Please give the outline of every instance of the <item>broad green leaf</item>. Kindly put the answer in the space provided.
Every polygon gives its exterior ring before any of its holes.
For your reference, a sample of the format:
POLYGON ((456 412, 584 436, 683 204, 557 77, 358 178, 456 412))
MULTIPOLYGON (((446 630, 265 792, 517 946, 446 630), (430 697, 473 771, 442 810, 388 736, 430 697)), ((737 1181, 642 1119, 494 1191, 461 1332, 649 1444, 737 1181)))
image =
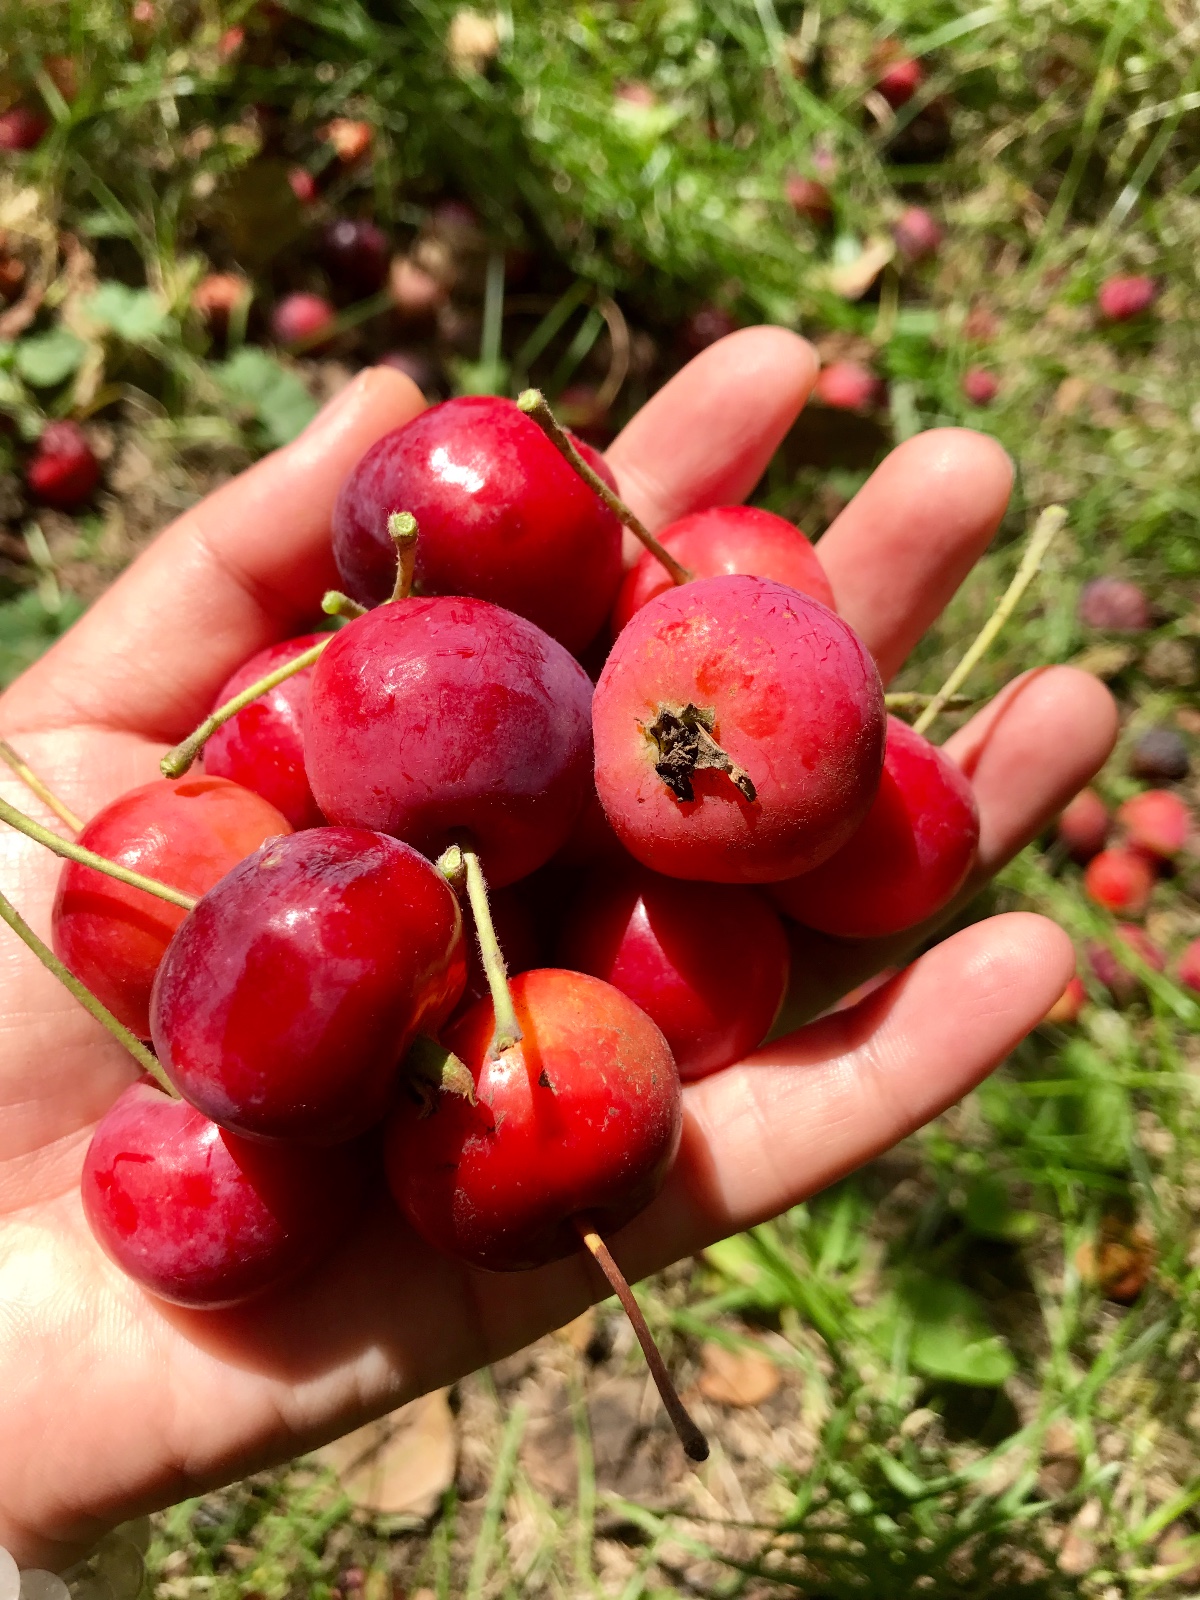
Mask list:
POLYGON ((102 283, 84 303, 85 312, 103 327, 108 328, 128 343, 138 345, 155 340, 165 331, 169 322, 168 313, 159 298, 148 289, 133 289, 114 280, 102 283))
POLYGON ((227 361, 214 367, 214 375, 234 400, 252 409, 272 444, 277 446, 288 443, 298 435, 316 413, 318 406, 297 375, 261 349, 246 346, 227 361))
POLYGON ((1004 1382, 1016 1368, 1013 1356, 1002 1339, 991 1332, 984 1306, 966 1286, 922 1273, 910 1273, 899 1284, 899 1297, 912 1320, 909 1355, 913 1368, 931 1378, 977 1386, 994 1387, 1004 1382))
POLYGON ((56 386, 77 370, 88 348, 82 340, 65 328, 55 327, 43 333, 30 336, 17 342, 14 360, 15 369, 27 383, 36 388, 47 388, 56 386))

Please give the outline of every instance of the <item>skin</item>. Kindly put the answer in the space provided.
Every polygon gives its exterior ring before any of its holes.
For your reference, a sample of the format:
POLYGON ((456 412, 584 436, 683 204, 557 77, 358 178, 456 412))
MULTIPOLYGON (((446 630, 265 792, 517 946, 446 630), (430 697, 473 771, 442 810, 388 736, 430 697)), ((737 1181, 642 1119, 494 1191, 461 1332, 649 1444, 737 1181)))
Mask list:
MULTIPOLYGON (((135 1074, 128 1060, 15 939, 0 943, 0 1365, 0 1540, 23 1565, 62 1565, 116 1521, 306 1450, 561 1325, 608 1290, 591 1263, 576 1257, 518 1278, 471 1273, 427 1249, 382 1202, 323 1271, 259 1307, 200 1315, 162 1307, 125 1279, 92 1241, 81 1212, 77 1182, 91 1126, 135 1074)), ((254 651, 302 629, 335 577, 327 530, 339 482, 371 442, 421 409, 421 396, 398 372, 363 373, 297 441, 184 513, 60 642, 0 699, 0 729, 68 803, 87 816, 125 789, 153 778, 160 753, 204 716, 224 680, 254 651)), ((972 1088, 1047 1011, 1074 970, 1064 933, 1035 915, 1009 914, 970 927, 940 944, 857 1006, 781 1038, 739 1064, 686 1088, 681 1154, 658 1200, 614 1240, 616 1258, 634 1278, 791 1205, 887 1148, 972 1088)), ((840 610, 891 674, 995 534, 1011 487, 1011 464, 995 442, 961 429, 919 434, 892 453, 820 543, 840 610)), ((787 331, 763 328, 741 331, 707 349, 630 423, 608 454, 625 494, 651 526, 747 495, 808 394, 817 366, 811 347, 787 331)), ((947 745, 974 781, 982 817, 977 884, 1045 826, 1104 762, 1115 738, 1115 709, 1102 684, 1070 668, 1027 672, 947 745)), ((791 1008, 811 1013, 911 948, 926 930, 909 939, 850 949, 812 937, 803 952, 808 990, 791 1008)), ((0 836, 0 883, 44 937, 59 865, 17 834, 0 836)), ((0 786, 9 799, 52 821, 5 770, 0 786)))

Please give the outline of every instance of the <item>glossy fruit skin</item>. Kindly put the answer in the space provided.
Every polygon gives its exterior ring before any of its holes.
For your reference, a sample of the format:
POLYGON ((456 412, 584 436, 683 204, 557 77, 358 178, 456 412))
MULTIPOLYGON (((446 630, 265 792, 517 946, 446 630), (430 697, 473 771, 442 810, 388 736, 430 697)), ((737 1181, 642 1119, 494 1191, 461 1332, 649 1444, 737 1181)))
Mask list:
MULTIPOLYGON (((508 399, 471 395, 439 404, 379 440, 352 470, 338 497, 333 516, 334 553, 344 585, 354 598, 367 605, 388 599, 394 583, 397 558, 386 528, 390 512, 406 510, 417 518, 416 588, 424 594, 463 594, 485 599, 528 618, 571 650, 581 650, 600 631, 621 579, 621 524, 568 465, 538 427, 508 399)), ((600 472, 600 458, 581 442, 581 454, 600 472)))
POLYGON ((337 1240, 354 1216, 364 1191, 362 1151, 351 1147, 330 1152, 264 1145, 224 1132, 186 1102, 172 1099, 146 1078, 127 1088, 98 1124, 85 1159, 80 1183, 85 1213, 97 1241, 123 1271, 155 1296, 181 1306, 209 1310, 239 1305, 275 1288, 316 1262, 337 1240))
MULTIPOLYGON (((303 730, 314 669, 308 666, 247 705, 213 734, 205 745, 203 755, 205 771, 232 780, 262 796, 280 811, 295 830, 319 826, 325 821, 312 795, 304 765, 303 730)), ((301 655, 326 635, 308 634, 272 645, 254 655, 225 682, 214 703, 217 707, 274 670, 301 655)))
POLYGON ((660 1031, 629 999, 598 979, 551 968, 521 974, 512 981, 513 1001, 526 1038, 495 1059, 489 1054, 494 1025, 491 1001, 482 1001, 444 1034, 443 1041, 471 1069, 477 1102, 442 1092, 427 1117, 415 1103, 399 1107, 388 1124, 385 1159, 389 1185, 403 1215, 431 1246, 476 1267, 497 1271, 524 1270, 573 1254, 582 1247, 569 1218, 584 1214, 606 1235, 616 1231, 643 1209, 660 1189, 678 1147, 682 1123, 681 1089, 674 1063, 660 1031))
MULTIPOLYGON (((814 598, 834 610, 833 590, 808 539, 791 522, 770 512, 747 506, 728 506, 688 514, 658 532, 660 543, 698 579, 739 572, 775 580, 814 598)), ((612 614, 611 627, 615 635, 648 600, 674 586, 670 574, 652 553, 645 550, 623 579, 612 614)))
MULTIPOLYGON (((1142 987, 1142 979, 1105 944, 1095 942, 1088 945, 1089 962, 1096 977, 1110 992, 1118 1004, 1126 1004, 1138 994, 1142 987)), ((1129 923, 1118 923, 1114 931, 1118 940, 1156 972, 1164 971, 1165 961, 1162 953, 1141 927, 1129 923)))
POLYGON ((915 263, 935 256, 943 240, 942 228, 928 211, 920 207, 911 207, 905 210, 893 228, 893 237, 902 256, 910 263, 915 263))
POLYGON ((1047 1013, 1043 1022, 1067 1027, 1077 1021, 1087 1001, 1087 993, 1081 978, 1076 974, 1070 978, 1063 992, 1047 1013))
POLYGON ((774 903, 801 924, 844 939, 882 937, 917 925, 947 905, 963 885, 978 852, 979 813, 969 780, 948 756, 902 721, 889 716, 883 775, 875 798, 864 822, 836 854, 808 874, 770 888, 774 903))
MULTIPOLYGON (((106 858, 193 895, 203 895, 237 863, 268 839, 291 832, 287 819, 263 798, 223 778, 205 775, 175 780, 160 779, 130 791, 101 810, 82 830, 78 842, 106 858)), ((183 909, 73 862, 64 862, 52 913, 52 945, 62 960, 123 1023, 141 1038, 150 1038, 149 1005, 154 976, 171 939, 186 914, 183 909)))
POLYGON ((1173 728, 1157 727, 1148 730, 1137 739, 1130 753, 1129 768, 1131 774, 1142 779, 1164 781, 1180 781, 1188 775, 1190 762, 1187 746, 1182 738, 1173 728))
POLYGON ((1131 798, 1117 810, 1117 820, 1131 846, 1158 859, 1171 860, 1181 851, 1191 831, 1191 815, 1185 802, 1174 792, 1163 790, 1149 790, 1131 798))
POLYGON ((869 410, 878 404, 883 396, 881 380, 860 363, 846 360, 833 362, 821 369, 814 384, 813 395, 830 408, 859 411, 869 410))
POLYGON ((1139 632, 1148 629, 1152 622, 1149 604, 1143 591, 1135 583, 1112 577, 1100 577, 1085 584, 1080 592, 1077 615, 1085 626, 1112 632, 1139 632))
POLYGON ((271 327, 274 338, 281 344, 314 343, 323 335, 331 331, 335 318, 334 307, 321 296, 306 292, 297 292, 287 296, 277 304, 272 314, 271 327))
POLYGON ((1147 907, 1155 882, 1154 869, 1141 853, 1123 848, 1111 848, 1103 851, 1090 861, 1084 875, 1085 890, 1095 902, 1111 910, 1134 916, 1140 915, 1147 907))
POLYGON ((383 1116, 393 1094, 398 1067, 418 1033, 436 1034, 462 994, 466 969, 459 902, 446 881, 418 852, 396 840, 360 829, 320 828, 274 840, 232 870, 201 901, 182 924, 159 968, 150 1009, 155 1051, 179 1093, 222 1127, 250 1137, 334 1145, 355 1137, 383 1116))
POLYGON ((861 823, 874 798, 882 768, 886 722, 882 689, 872 658, 850 627, 820 603, 770 580, 736 574, 700 580, 659 595, 638 611, 616 641, 597 685, 593 705, 597 793, 618 840, 643 864, 668 876, 737 883, 777 882, 811 869, 837 851, 861 823), (678 799, 656 770, 657 753, 647 731, 664 710, 690 706, 714 716, 712 736, 757 787, 757 798, 749 801, 722 771, 696 771, 691 801, 678 799))
POLYGON ((0 115, 0 152, 24 152, 35 148, 49 129, 49 120, 45 115, 30 108, 18 106, 0 115))
POLYGON ((1062 812, 1056 826, 1057 838, 1075 860, 1083 864, 1103 850, 1109 833, 1111 822, 1107 808, 1098 793, 1089 787, 1076 794, 1062 812))
POLYGON ((78 424, 69 420, 48 423, 39 438, 35 453, 26 470, 26 481, 32 495, 46 504, 65 510, 71 510, 89 499, 100 481, 100 466, 85 434, 78 424))
POLYGON ((392 602, 355 620, 337 634, 315 667, 305 734, 306 769, 316 801, 329 821, 393 834, 433 857, 455 842, 473 842, 493 887, 516 881, 547 861, 571 833, 589 787, 591 682, 567 650, 528 621, 478 598, 433 597, 392 602))
POLYGON ((779 918, 758 891, 735 885, 683 882, 633 867, 620 874, 607 869, 590 876, 567 910, 557 952, 560 965, 606 980, 635 1002, 663 1032, 683 1081, 695 1080, 738 1061, 761 1044, 778 1013, 786 989, 790 964, 788 941, 779 918))
POLYGON ((964 396, 970 404, 981 407, 989 406, 996 398, 1000 391, 1000 382, 993 373, 982 367, 974 366, 967 369, 962 378, 962 389, 964 396))
POLYGON ((1157 295, 1157 287, 1152 277, 1144 275, 1116 275, 1104 280, 1097 293, 1097 304, 1103 319, 1114 322, 1128 321, 1146 312, 1153 303, 1157 295))
POLYGON ((331 278, 338 287, 357 297, 367 296, 379 291, 388 278, 390 254, 387 238, 381 229, 369 219, 337 218, 326 227, 322 240, 322 255, 331 278))

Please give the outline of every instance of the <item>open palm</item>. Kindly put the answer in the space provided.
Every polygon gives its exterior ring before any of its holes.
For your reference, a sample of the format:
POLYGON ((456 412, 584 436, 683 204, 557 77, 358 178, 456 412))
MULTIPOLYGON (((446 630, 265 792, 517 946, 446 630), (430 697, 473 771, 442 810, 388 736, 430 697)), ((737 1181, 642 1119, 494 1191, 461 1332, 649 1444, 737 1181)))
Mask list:
MULTIPOLYGON (((318 1274, 264 1304, 222 1313, 188 1313, 151 1300, 101 1255, 81 1215, 77 1180, 92 1126, 134 1075, 132 1063, 15 939, 0 930, 0 1541, 25 1565, 63 1565, 117 1521, 301 1452, 561 1325, 606 1288, 582 1258, 515 1278, 467 1272, 422 1246, 381 1194, 354 1236, 318 1274)), ((85 819, 124 790, 154 778, 161 753, 203 717, 228 673, 264 644, 301 629, 336 576, 328 543, 329 512, 343 476, 371 442, 421 409, 420 395, 402 375, 378 369, 361 375, 300 439, 210 496, 165 532, 79 624, 0 699, 0 731, 85 819)), ((631 1278, 787 1207, 898 1140, 967 1091, 1034 1025, 1064 986, 1073 958, 1064 934, 1037 916, 994 917, 946 940, 859 1006, 793 1032, 743 1063, 687 1089, 684 1144, 665 1193, 614 1244, 631 1278)), ((994 442, 962 430, 935 430, 897 448, 828 532, 819 549, 843 615, 860 631, 889 677, 995 533, 1010 490, 1010 463, 994 442)), ((710 348, 649 403, 609 452, 625 495, 652 527, 698 508, 745 496, 805 400, 817 367, 809 346, 781 329, 749 329, 710 348)), ((1113 705, 1095 680, 1063 668, 1028 673, 950 742, 975 784, 982 814, 980 882, 1022 845, 1103 762, 1115 734, 1113 705)), ((811 1014, 897 952, 805 937, 797 942, 798 991, 811 1014)), ((59 863, 20 836, 0 837, 0 886, 45 937, 59 863)), ((41 817, 37 803, 5 776, 3 793, 41 817)))

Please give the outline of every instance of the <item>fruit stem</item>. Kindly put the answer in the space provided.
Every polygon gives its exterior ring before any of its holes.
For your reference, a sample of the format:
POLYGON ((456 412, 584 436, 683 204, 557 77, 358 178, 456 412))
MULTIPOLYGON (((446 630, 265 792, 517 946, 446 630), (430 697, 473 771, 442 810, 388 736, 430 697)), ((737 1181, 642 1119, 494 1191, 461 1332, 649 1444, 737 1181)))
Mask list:
POLYGON ((493 1003, 495 1029, 491 1049, 495 1056, 521 1041, 523 1033, 516 1016, 503 955, 494 928, 483 871, 477 853, 464 848, 461 853, 465 870, 467 893, 473 915, 479 948, 493 1003))
POLYGON ((186 773, 199 755, 209 737, 247 705, 276 686, 314 663, 335 635, 330 634, 306 651, 261 678, 214 710, 190 735, 166 754, 160 763, 160 769, 166 778, 179 778, 186 773))
POLYGON ((913 725, 915 733, 924 733, 937 717, 986 652, 1015 609, 1025 591, 1036 575, 1049 548, 1068 520, 1066 509, 1059 505, 1051 505, 1042 511, 1032 531, 1026 551, 1010 584, 980 632, 942 686, 913 725))
POLYGON ((577 1216, 571 1220, 583 1244, 594 1258, 620 1302, 634 1330, 665 1408, 688 1457, 697 1462, 705 1461, 710 1453, 707 1439, 685 1409, 630 1286, 612 1256, 603 1238, 584 1218, 577 1216))
POLYGON ((0 892, 0 919, 8 925, 43 964, 105 1029, 124 1047, 143 1070, 151 1075, 170 1096, 179 1097, 156 1058, 59 959, 37 935, 8 899, 0 892))
POLYGON ((412 590, 418 534, 418 526, 414 515, 406 512, 395 512, 389 516, 387 525, 389 536, 396 547, 398 564, 395 585, 392 594, 389 598, 392 602, 408 598, 412 590))
MULTIPOLYGON (((931 703, 935 696, 929 693, 913 691, 896 691, 885 695, 885 706, 888 712, 920 711, 931 703)), ((976 702, 974 697, 967 695, 953 695, 942 702, 942 710, 969 710, 976 702)))
POLYGON ((365 614, 368 608, 360 604, 347 595, 338 590, 330 590, 322 597, 321 610, 327 615, 353 620, 365 614))
POLYGON ((50 790, 19 754, 6 740, 0 739, 0 757, 21 780, 27 788, 47 805, 72 832, 76 834, 82 830, 84 824, 76 814, 50 790))
POLYGON ((637 516, 585 461, 568 434, 557 421, 543 394, 538 389, 527 389, 518 397, 517 406, 535 422, 568 463, 614 514, 662 564, 676 585, 688 583, 694 575, 676 560, 645 526, 637 516))
POLYGON ((196 899, 160 881, 146 877, 56 834, 0 799, 0 820, 41 844, 59 856, 79 862, 132 887, 140 889, 189 911, 196 905, 196 899))

